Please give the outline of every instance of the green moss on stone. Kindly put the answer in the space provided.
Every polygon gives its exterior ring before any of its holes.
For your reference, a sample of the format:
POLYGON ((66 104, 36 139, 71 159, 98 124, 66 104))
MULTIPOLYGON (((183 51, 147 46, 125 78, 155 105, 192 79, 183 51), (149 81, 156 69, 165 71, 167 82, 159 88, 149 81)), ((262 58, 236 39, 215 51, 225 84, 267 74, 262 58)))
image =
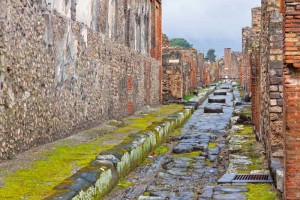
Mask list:
POLYGON ((195 152, 187 153, 177 154, 173 154, 173 157, 178 158, 184 158, 182 157, 189 158, 193 158, 198 156, 203 152, 201 151, 193 151, 195 152))
MULTIPOLYGON (((118 126, 116 130, 105 132, 110 134, 101 135, 100 137, 79 145, 72 144, 72 142, 66 141, 68 142, 63 141, 55 145, 51 146, 51 149, 41 154, 42 159, 40 158, 25 168, 3 175, 3 185, 0 189, 0 195, 1 199, 22 199, 31 200, 42 199, 50 195, 54 192, 52 188, 62 182, 81 168, 87 165, 102 151, 107 150, 120 143, 131 133, 137 133, 140 131, 144 130, 153 123, 157 123, 162 122, 164 118, 178 112, 183 111, 183 105, 173 104, 159 107, 143 115, 136 117, 131 117, 124 119, 124 122, 112 122, 107 124, 110 126, 118 126)), ((90 129, 84 132, 86 135, 104 133, 99 130, 90 129)), ((137 162, 140 162, 139 157, 137 162)))
POLYGON ((185 100, 189 100, 195 97, 198 97, 193 93, 192 92, 189 94, 184 96, 183 99, 185 100))
POLYGON ((124 188, 128 188, 134 185, 133 183, 126 180, 127 179, 121 178, 123 179, 120 179, 117 185, 119 187, 124 188))
POLYGON ((1 199, 21 199, 26 197, 27 200, 35 200, 44 198, 51 194, 52 188, 74 173, 76 171, 82 167, 88 165, 89 162, 96 157, 101 150, 110 148, 113 146, 104 144, 100 146, 98 145, 101 144, 100 139, 95 139, 90 142, 74 146, 58 146, 55 150, 44 153, 45 158, 35 162, 28 168, 15 171, 13 174, 4 175, 4 186, 0 188, 0 195, 1 199))
POLYGON ((217 147, 218 146, 214 143, 209 143, 208 147, 209 149, 213 149, 217 147))
POLYGON ((240 132, 236 133, 238 135, 253 136, 255 136, 255 134, 252 126, 248 125, 245 125, 240 132))
POLYGON ((245 192, 248 198, 246 199, 251 200, 279 200, 280 198, 278 194, 272 185, 268 184, 248 184, 247 187, 249 190, 249 192, 245 192))
POLYGON ((170 149, 166 146, 160 146, 158 147, 154 150, 154 154, 158 155, 162 155, 166 154, 166 152, 170 149))

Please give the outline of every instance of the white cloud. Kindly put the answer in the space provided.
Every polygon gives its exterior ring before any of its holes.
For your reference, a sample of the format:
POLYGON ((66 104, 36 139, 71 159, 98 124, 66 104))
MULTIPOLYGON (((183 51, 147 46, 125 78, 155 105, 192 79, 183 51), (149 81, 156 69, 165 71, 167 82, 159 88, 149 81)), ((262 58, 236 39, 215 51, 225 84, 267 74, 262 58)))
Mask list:
POLYGON ((241 29, 246 26, 251 26, 251 8, 260 6, 260 0, 163 0, 163 32, 167 34, 171 38, 178 37, 182 37, 193 43, 196 48, 206 51, 210 48, 215 48, 218 54, 221 55, 225 47, 230 47, 234 50, 241 50, 241 29))

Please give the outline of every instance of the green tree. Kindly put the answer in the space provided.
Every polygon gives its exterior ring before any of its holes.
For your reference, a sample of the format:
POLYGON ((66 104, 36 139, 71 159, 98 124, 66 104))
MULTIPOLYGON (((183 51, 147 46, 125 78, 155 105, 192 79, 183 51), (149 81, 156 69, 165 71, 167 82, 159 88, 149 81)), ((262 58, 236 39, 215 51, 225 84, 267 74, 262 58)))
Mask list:
POLYGON ((170 40, 170 45, 173 46, 178 46, 183 48, 187 50, 191 49, 192 47, 193 49, 193 45, 191 44, 186 40, 182 38, 175 38, 170 40))
POLYGON ((216 61, 215 49, 209 49, 206 55, 206 57, 209 61, 214 62, 216 61))

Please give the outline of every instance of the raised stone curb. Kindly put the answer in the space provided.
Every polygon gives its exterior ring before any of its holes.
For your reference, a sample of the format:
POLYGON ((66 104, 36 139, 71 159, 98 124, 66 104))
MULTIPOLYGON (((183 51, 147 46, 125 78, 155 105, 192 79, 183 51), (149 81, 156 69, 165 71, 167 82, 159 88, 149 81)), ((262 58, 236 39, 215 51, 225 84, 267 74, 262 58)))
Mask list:
POLYGON ((66 200, 71 199, 75 200, 98 199, 106 194, 117 184, 119 179, 125 176, 136 167, 143 162, 143 161, 155 148, 166 140, 171 132, 177 127, 183 124, 191 115, 196 108, 197 110, 197 102, 202 103, 215 89, 215 87, 210 87, 209 89, 199 95, 197 99, 192 99, 188 107, 185 108, 183 112, 178 113, 165 119, 162 123, 148 127, 146 130, 138 133, 129 135, 128 138, 118 145, 106 151, 102 151, 96 159, 92 161, 89 165, 81 169, 76 173, 54 188, 55 193, 45 199, 48 200, 66 200))

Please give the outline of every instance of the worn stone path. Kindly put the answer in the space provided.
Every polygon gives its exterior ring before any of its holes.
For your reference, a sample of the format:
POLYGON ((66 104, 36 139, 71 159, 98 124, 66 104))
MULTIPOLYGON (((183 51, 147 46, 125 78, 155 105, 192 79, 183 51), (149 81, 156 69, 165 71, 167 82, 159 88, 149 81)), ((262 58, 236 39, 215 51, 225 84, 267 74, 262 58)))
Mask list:
MULTIPOLYGON (((219 200, 232 199, 236 200, 243 199, 247 199, 247 193, 249 189, 245 184, 239 185, 216 185, 220 177, 227 172, 229 164, 230 170, 235 170, 234 173, 238 173, 239 167, 248 162, 244 160, 240 163, 234 162, 244 157, 231 156, 232 153, 241 152, 236 149, 241 146, 237 146, 235 138, 231 136, 237 128, 237 125, 230 129, 230 124, 236 124, 240 117, 232 117, 233 111, 241 112, 245 106, 241 106, 241 98, 238 89, 234 88, 229 84, 222 84, 216 92, 209 97, 194 113, 181 130, 177 131, 179 135, 173 136, 168 143, 154 154, 158 154, 144 165, 138 168, 133 172, 108 195, 104 198, 105 200, 122 199, 161 200, 168 199, 173 200, 214 199, 219 200), (220 107, 223 109, 223 113, 205 113, 206 107, 213 112, 220 107), (217 99, 217 103, 208 103, 215 101, 211 99, 217 99), (234 105, 240 105, 235 110, 234 105), (160 152, 164 147, 166 152, 160 152), (230 148, 236 148, 231 152, 230 148), (225 144, 230 140, 229 145, 225 144), (219 99, 224 99, 225 101, 219 99)), ((263 186, 266 191, 272 190, 272 186, 268 184, 263 186)), ((270 199, 277 199, 276 194, 270 199)), ((255 141, 251 135, 251 142, 255 141)), ((248 164, 253 167, 252 163, 248 164)), ((254 167, 262 167, 258 165, 254 167)), ((245 150, 241 149, 242 153, 245 150)), ((242 129, 243 125, 239 128, 242 129)))

